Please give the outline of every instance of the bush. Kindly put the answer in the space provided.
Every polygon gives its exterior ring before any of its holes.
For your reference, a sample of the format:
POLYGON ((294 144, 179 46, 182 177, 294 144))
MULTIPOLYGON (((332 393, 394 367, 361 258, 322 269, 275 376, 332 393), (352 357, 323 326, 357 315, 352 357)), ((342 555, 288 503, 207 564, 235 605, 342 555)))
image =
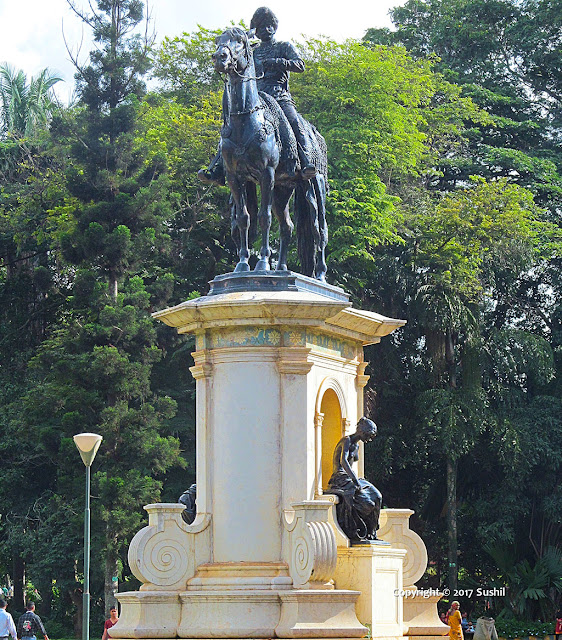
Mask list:
POLYGON ((60 622, 53 620, 43 620, 48 634, 51 640, 60 640, 63 638, 68 638, 73 635, 72 630, 68 628, 68 626, 60 622))
POLYGON ((495 622, 498 637, 510 640, 514 638, 522 638, 530 636, 535 636, 539 638, 543 638, 554 633, 555 626, 554 622, 545 623, 539 622, 531 622, 509 619, 499 619, 495 622))

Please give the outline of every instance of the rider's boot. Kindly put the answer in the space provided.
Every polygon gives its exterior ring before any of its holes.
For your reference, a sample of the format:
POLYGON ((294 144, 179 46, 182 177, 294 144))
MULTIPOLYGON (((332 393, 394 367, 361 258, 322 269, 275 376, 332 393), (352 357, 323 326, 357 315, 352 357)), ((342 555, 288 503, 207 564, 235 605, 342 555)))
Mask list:
POLYGON ((315 177, 317 172, 316 167, 312 163, 307 153, 301 144, 299 144, 299 156, 301 167, 300 172, 303 178, 307 179, 311 179, 315 177))

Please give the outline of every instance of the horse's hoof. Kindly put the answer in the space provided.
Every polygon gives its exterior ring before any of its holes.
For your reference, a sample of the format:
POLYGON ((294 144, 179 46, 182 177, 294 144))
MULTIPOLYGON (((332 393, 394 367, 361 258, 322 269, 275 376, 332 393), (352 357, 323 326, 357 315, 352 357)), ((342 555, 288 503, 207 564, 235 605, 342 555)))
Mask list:
POLYGON ((234 270, 234 273, 246 272, 250 271, 250 267, 248 263, 244 262, 239 262, 236 266, 234 270))
POLYGON ((270 267, 268 259, 260 259, 257 263, 255 267, 254 271, 269 271, 270 267))
POLYGON ((277 268, 276 269, 277 272, 287 272, 289 271, 287 265, 288 264, 278 264, 277 268))

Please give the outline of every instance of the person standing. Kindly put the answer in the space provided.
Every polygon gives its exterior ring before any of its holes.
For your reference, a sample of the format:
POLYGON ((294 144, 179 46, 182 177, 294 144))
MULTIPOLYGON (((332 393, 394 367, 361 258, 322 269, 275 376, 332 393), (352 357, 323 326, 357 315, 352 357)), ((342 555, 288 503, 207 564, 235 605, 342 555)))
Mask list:
POLYGON ((449 636, 450 640, 464 640, 462 628, 462 619, 461 614, 459 610, 460 604, 458 601, 453 601, 449 612, 448 623, 450 627, 449 636))
POLYGON ((110 618, 105 621, 104 625, 104 629, 102 637, 102 640, 109 640, 111 637, 109 633, 109 629, 117 623, 118 619, 118 613, 116 607, 110 607, 110 618))
POLYGON ((562 635, 562 610, 558 610, 556 614, 555 633, 555 640, 560 640, 560 636, 562 635))
POLYGON ((43 624, 39 616, 35 612, 35 602, 29 602, 26 607, 27 611, 19 618, 17 626, 17 636, 18 640, 36 640, 38 633, 43 636, 44 640, 49 640, 43 624))
POLYGON ((11 614, 6 611, 7 601, 0 597, 0 640, 7 640, 12 635, 13 640, 17 640, 17 634, 15 625, 11 614))

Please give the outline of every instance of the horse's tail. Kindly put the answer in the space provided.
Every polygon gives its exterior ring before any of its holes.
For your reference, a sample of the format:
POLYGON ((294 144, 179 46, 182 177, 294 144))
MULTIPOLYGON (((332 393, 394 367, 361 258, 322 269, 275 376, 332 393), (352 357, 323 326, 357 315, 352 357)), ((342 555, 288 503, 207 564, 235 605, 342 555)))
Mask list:
POLYGON ((295 191, 295 215, 297 242, 297 251, 302 273, 307 276, 314 277, 316 251, 319 243, 320 237, 318 225, 318 206, 315 191, 311 181, 309 184, 298 181, 295 191))

